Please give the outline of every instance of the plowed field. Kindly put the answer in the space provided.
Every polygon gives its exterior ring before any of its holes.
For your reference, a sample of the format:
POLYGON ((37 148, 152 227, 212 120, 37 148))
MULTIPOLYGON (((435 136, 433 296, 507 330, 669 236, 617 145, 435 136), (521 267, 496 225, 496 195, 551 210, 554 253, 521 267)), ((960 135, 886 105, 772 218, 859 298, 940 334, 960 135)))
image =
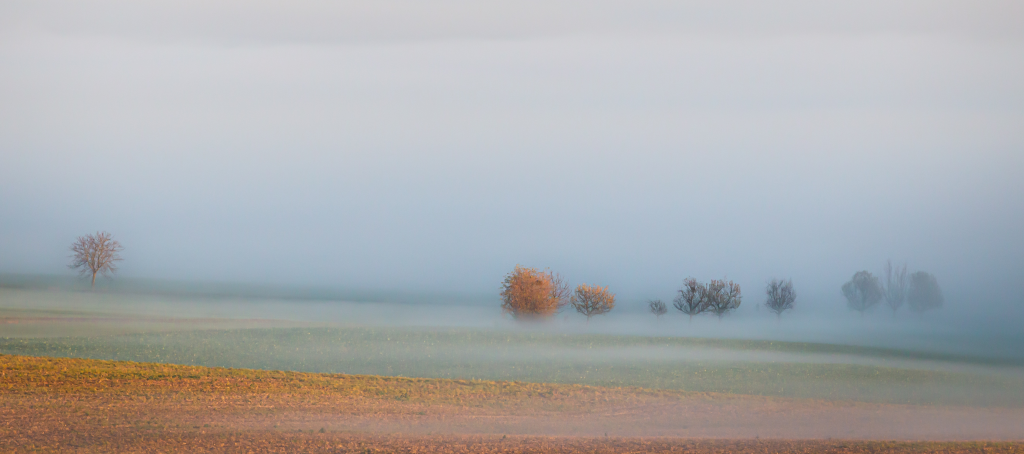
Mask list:
POLYGON ((1018 409, 893 405, 656 390, 508 382, 426 379, 211 368, 144 363, 0 355, 0 451, 34 452, 303 452, 847 452, 1024 452, 1019 440, 1024 432, 1024 411, 1018 409))

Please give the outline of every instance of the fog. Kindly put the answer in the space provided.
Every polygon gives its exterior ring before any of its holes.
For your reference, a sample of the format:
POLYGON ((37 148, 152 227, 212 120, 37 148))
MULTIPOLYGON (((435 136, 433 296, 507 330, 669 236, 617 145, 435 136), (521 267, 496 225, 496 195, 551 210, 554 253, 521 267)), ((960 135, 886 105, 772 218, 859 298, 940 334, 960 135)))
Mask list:
POLYGON ((10 1, 0 11, 0 273, 69 276, 67 247, 79 235, 105 229, 126 246, 118 278, 327 289, 352 300, 373 300, 358 295, 392 295, 382 299, 431 304, 450 298, 496 308, 500 279, 517 264, 557 270, 572 282, 606 285, 620 297, 614 317, 637 317, 646 298, 670 300, 684 277, 731 278, 742 285, 747 296, 728 329, 743 331, 742 319, 767 326, 760 289, 772 277, 792 278, 799 296, 793 316, 808 330, 868 338, 888 327, 957 327, 962 336, 1018 332, 1024 313, 1024 68, 1024 6, 1017 2, 760 2, 519 2, 505 6, 465 2, 128 2, 10 1), (859 269, 879 274, 886 258, 936 275, 946 297, 945 308, 923 320, 889 324, 880 306, 871 328, 832 329, 858 317, 846 309, 838 288, 859 269))

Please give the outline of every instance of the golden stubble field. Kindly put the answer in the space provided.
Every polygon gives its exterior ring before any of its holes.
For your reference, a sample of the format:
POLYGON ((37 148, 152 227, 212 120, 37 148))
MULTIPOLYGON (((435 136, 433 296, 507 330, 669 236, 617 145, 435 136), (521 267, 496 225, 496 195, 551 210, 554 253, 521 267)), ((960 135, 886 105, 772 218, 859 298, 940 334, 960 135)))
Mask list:
POLYGON ((1024 435, 1024 412, 1019 409, 892 405, 656 390, 508 382, 425 379, 212 368, 144 363, 0 355, 0 452, 632 452, 1024 452, 1024 444, 1012 443, 1024 435))

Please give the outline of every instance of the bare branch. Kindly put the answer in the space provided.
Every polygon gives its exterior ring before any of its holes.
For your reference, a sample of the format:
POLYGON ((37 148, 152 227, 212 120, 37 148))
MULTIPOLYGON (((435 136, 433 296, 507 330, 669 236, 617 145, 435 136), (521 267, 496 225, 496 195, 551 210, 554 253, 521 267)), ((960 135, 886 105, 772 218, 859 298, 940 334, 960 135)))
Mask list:
POLYGON ((707 293, 705 285, 700 283, 694 278, 691 277, 684 280, 683 287, 678 291, 679 295, 673 300, 673 305, 677 310, 689 316, 691 322, 693 316, 702 313, 707 310, 707 293))
POLYGON ((907 289, 907 268, 906 264, 894 268, 892 264, 891 260, 887 260, 884 270, 885 274, 885 283, 883 289, 883 295, 886 303, 892 311, 894 316, 899 308, 902 306, 905 300, 907 289))
POLYGON ((772 281, 767 284, 766 289, 767 298, 765 304, 766 307, 773 312, 780 318, 783 312, 793 308, 796 296, 791 280, 772 279, 772 281))
POLYGON ((118 253, 124 249, 119 242, 113 240, 111 234, 106 232, 98 232, 94 235, 87 235, 77 238, 70 248, 72 252, 69 268, 78 270, 83 277, 91 275, 91 286, 95 287, 95 279, 97 275, 109 276, 118 270, 116 262, 123 260, 118 253))
POLYGON ((595 315, 605 314, 613 309, 615 304, 615 295, 609 292, 606 287, 591 286, 586 284, 581 284, 575 290, 571 298, 571 304, 576 311, 586 316, 588 323, 591 317, 595 315))
POLYGON ((570 301, 571 293, 568 284, 560 274, 552 272, 546 272, 551 283, 551 298, 557 301, 557 312, 560 312, 564 307, 568 305, 570 301))
POLYGON ((717 315, 720 319, 726 314, 740 306, 742 297, 739 285, 731 281, 719 280, 713 280, 706 286, 707 298, 707 311, 717 315))

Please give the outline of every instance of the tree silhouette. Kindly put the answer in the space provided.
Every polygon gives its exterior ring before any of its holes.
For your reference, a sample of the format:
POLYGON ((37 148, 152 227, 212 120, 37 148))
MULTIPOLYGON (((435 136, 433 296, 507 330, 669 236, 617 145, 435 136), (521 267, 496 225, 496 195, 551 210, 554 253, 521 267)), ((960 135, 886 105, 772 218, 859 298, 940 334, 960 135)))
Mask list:
POLYGON ((766 290, 767 297, 765 305, 768 309, 776 314, 780 320, 782 312, 793 308, 796 296, 791 280, 785 280, 774 279, 766 285, 766 290))
POLYGON ((910 277, 910 282, 907 300, 909 308, 915 312, 922 313, 928 310, 941 308, 944 300, 941 290, 938 285, 935 276, 923 271, 914 272, 910 277))
POLYGON ((892 310, 894 318, 897 311, 903 304, 905 300, 907 288, 907 269, 906 265, 893 267, 891 260, 887 260, 885 267, 885 282, 883 290, 883 295, 887 305, 892 310))
POLYGON ((692 317, 701 313, 707 310, 707 291, 705 285, 699 282, 694 278, 691 277, 684 280, 683 287, 678 290, 678 294, 673 303, 674 307, 681 312, 689 316, 689 319, 692 324, 692 317))
POLYGON ((72 252, 71 258, 72 262, 68 268, 77 269, 82 276, 91 275, 91 288, 94 288, 97 274, 108 276, 117 271, 116 262, 123 260, 118 253, 124 249, 119 242, 113 240, 111 234, 106 232, 98 232, 94 235, 86 235, 77 238, 70 248, 72 252))
POLYGON ((660 319, 661 316, 667 313, 667 308, 665 303, 659 299, 648 301, 648 304, 650 312, 660 319))
POLYGON ((861 271, 856 273, 851 280, 842 286, 842 293, 846 297, 849 308, 860 312, 862 316, 865 311, 878 304, 882 297, 882 290, 877 277, 873 276, 869 271, 861 271))
POLYGON ((718 280, 713 280, 705 286, 707 295, 706 299, 707 311, 714 314, 720 319, 725 315, 740 306, 742 297, 740 286, 732 281, 718 280))

